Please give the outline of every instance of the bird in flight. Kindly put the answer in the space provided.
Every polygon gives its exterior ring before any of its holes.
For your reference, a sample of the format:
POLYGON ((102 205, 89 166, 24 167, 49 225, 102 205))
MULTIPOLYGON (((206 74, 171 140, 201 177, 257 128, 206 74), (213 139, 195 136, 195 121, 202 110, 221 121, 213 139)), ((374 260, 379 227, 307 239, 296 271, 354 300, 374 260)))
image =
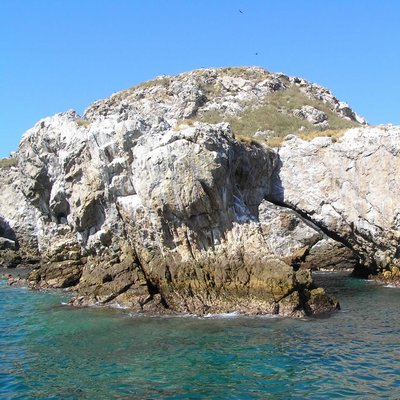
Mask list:
POLYGON ((239 9, 239 11, 242 15, 243 13, 243 11, 239 9))

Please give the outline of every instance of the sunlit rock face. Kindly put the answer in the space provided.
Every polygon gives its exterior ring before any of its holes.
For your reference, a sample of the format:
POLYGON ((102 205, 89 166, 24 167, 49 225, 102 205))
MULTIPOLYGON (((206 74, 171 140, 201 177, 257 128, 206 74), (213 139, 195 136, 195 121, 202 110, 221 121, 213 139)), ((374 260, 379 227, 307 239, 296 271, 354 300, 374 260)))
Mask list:
POLYGON ((13 166, 8 168, 0 168, 0 180, 1 184, 0 197, 0 267, 5 267, 12 268, 17 266, 26 264, 30 265, 37 264, 40 260, 37 247, 36 224, 37 211, 23 195, 19 171, 17 167, 13 166))
POLYGON ((348 131, 338 140, 322 137, 306 142, 294 136, 288 138, 279 150, 280 166, 277 186, 282 188, 276 191, 275 197, 294 209, 298 210, 306 217, 359 254, 362 265, 372 273, 389 269, 395 266, 399 266, 400 208, 397 197, 400 192, 400 185, 397 178, 400 172, 400 129, 395 126, 394 127, 355 128, 348 131))
POLYGON ((4 226, 9 226, 15 234, 15 239, 7 237, 2 227, 3 248, 13 241, 39 253, 42 264, 29 275, 33 287, 74 287, 74 305, 117 304, 141 312, 215 313, 236 311, 248 314, 276 314, 298 316, 335 310, 337 303, 327 297, 322 289, 314 287, 308 265, 318 268, 318 257, 329 237, 335 240, 340 252, 347 246, 349 255, 344 257, 352 267, 360 261, 369 268, 386 268, 396 261, 395 237, 397 218, 394 202, 389 203, 398 189, 394 183, 396 168, 397 129, 354 128, 337 140, 318 138, 308 142, 290 136, 278 151, 252 139, 241 138, 237 121, 251 115, 256 104, 277 93, 296 90, 313 99, 312 108, 295 105, 303 113, 299 118, 287 110, 287 115, 310 124, 331 123, 336 118, 355 124, 366 123, 346 105, 340 102, 327 90, 300 79, 270 73, 258 68, 200 70, 172 77, 163 77, 95 103, 81 117, 72 110, 40 121, 24 135, 17 153, 18 167, 13 170, 13 186, 3 172, 0 178, 5 189, 0 198, 5 206, 0 212, 4 226), (206 121, 217 110, 220 121, 206 121), (386 175, 378 172, 385 164, 387 168, 386 175), (368 167, 368 157, 375 162, 368 167))

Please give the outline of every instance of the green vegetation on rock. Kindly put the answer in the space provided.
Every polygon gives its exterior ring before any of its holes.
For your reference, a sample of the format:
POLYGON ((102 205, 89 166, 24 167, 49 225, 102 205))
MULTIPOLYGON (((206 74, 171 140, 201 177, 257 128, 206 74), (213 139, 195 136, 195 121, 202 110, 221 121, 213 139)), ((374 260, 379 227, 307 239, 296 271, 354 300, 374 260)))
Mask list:
POLYGON ((311 139, 318 136, 333 136, 337 137, 344 133, 345 130, 359 125, 357 122, 344 119, 335 114, 328 106, 309 97, 297 87, 291 87, 285 90, 273 93, 268 96, 261 102, 247 105, 243 112, 237 115, 231 116, 225 115, 217 111, 208 111, 203 114, 195 117, 197 121, 209 123, 217 123, 225 121, 230 123, 233 134, 239 139, 246 142, 245 138, 260 143, 264 143, 271 146, 279 146, 286 135, 293 134, 297 135, 305 139, 311 139), (306 105, 314 107, 320 111, 324 112, 327 116, 328 126, 317 126, 304 119, 299 118, 293 114, 294 110, 298 109, 306 105), (265 133, 265 135, 255 136, 257 132, 265 133))
POLYGON ((346 104, 339 102, 329 90, 300 78, 290 77, 280 73, 273 73, 258 67, 227 67, 201 69, 180 74, 176 76, 161 76, 115 94, 108 99, 97 102, 86 111, 85 117, 92 121, 100 114, 119 113, 125 119, 141 110, 149 110, 151 105, 151 112, 164 120, 176 130, 180 131, 180 125, 192 125, 196 122, 211 123, 226 122, 230 124, 233 136, 242 142, 251 145, 266 145, 278 148, 287 135, 293 134, 307 140, 320 136, 340 137, 347 129, 365 124, 346 104))

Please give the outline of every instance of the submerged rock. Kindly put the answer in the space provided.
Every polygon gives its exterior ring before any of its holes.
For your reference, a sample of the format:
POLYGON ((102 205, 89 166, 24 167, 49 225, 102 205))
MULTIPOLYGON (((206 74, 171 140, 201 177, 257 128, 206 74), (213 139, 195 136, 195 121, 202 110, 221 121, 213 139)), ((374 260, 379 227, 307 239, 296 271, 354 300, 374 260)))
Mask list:
MULTIPOLYGON (((241 137, 237 127, 233 133, 231 124, 246 123, 246 129, 252 126, 247 119, 257 116, 259 101, 270 110, 286 92, 312 99, 304 110, 315 116, 311 124, 339 119, 356 124, 365 122, 327 90, 300 79, 270 73, 259 68, 201 70, 172 77, 162 77, 93 104, 82 117, 72 110, 40 121, 24 135, 17 154, 18 162, 10 177, 2 172, 0 179, 6 189, 0 196, 3 206, 1 217, 15 235, 14 239, 1 236, 18 244, 25 254, 40 254, 41 264, 28 278, 32 287, 74 287, 73 305, 120 305, 141 312, 218 313, 238 311, 247 314, 310 315, 335 310, 339 305, 314 285, 308 268, 319 268, 328 265, 326 257, 360 261, 369 268, 385 257, 384 269, 398 258, 395 249, 397 226, 394 201, 387 216, 391 229, 382 218, 389 204, 387 199, 382 207, 375 184, 388 193, 388 184, 379 183, 375 175, 378 165, 368 169, 367 157, 390 165, 390 174, 396 174, 395 157, 400 144, 396 129, 378 131, 373 128, 360 128, 349 132, 336 142, 327 138, 306 142, 296 138, 286 140, 279 151, 254 140, 241 137), (329 237, 341 243, 330 250, 324 245, 329 237), (209 121, 216 111, 219 118, 233 123, 209 121), (383 250, 382 244, 389 236, 392 244, 383 250), (351 171, 362 171, 362 179, 351 171)), ((276 112, 297 120, 292 111, 279 108, 276 112)), ((253 132, 266 131, 265 127, 255 126, 253 132)))

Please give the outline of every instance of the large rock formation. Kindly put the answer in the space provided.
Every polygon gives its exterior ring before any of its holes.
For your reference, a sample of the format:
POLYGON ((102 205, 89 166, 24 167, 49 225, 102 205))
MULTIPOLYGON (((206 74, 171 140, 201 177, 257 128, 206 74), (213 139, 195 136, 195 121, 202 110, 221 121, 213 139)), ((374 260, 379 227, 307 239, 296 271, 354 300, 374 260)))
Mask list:
POLYGON ((364 120, 325 89, 302 80, 268 72, 259 68, 197 70, 174 77, 162 77, 93 104, 82 117, 71 111, 41 120, 24 135, 17 153, 18 167, 0 177, 6 189, 1 196, 1 233, 5 247, 17 242, 31 252, 38 250, 42 264, 29 275, 33 287, 75 287, 74 305, 117 304, 137 311, 206 313, 237 311, 250 314, 271 313, 286 315, 304 315, 334 310, 337 304, 314 286, 309 270, 300 267, 315 264, 327 250, 353 265, 360 259, 370 270, 387 269, 397 260, 395 203, 391 201, 392 211, 388 215, 377 185, 383 190, 396 170, 395 155, 400 143, 395 129, 385 130, 362 128, 351 130, 338 140, 318 138, 308 142, 290 136, 277 151, 252 138, 266 132, 276 138, 287 133, 285 124, 270 125, 270 120, 291 121, 300 132, 365 124, 364 120), (383 156, 392 167, 379 175, 386 183, 375 182, 379 174, 367 167, 371 154, 374 160, 383 156))

